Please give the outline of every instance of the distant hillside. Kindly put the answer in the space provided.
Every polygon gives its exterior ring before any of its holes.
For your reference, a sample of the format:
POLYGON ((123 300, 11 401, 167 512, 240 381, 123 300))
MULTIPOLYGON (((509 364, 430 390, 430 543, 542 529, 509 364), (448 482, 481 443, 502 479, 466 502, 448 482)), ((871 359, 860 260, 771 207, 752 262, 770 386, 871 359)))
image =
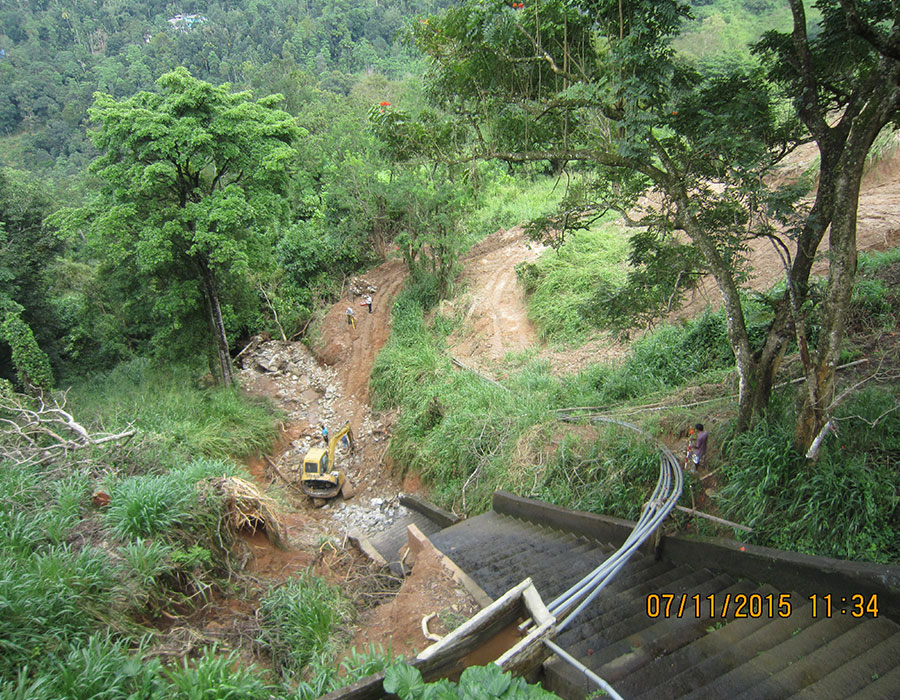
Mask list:
MULTIPOLYGON (((783 0, 694 0, 690 3, 695 18, 675 43, 676 48, 683 54, 702 60, 725 54, 749 55, 748 46, 760 38, 763 33, 772 29, 787 30, 791 24, 791 15, 788 3, 783 0)), ((808 7, 809 18, 813 21, 817 15, 808 7)))
POLYGON ((87 4, 68 1, 50 3, 29 0, 12 4, 0 2, 0 136, 25 135, 1 151, 0 164, 38 171, 54 168, 73 174, 82 168, 94 154, 85 136, 86 111, 96 90, 122 97, 151 87, 157 77, 181 64, 202 80, 251 87, 265 94, 277 79, 297 70, 316 77, 321 88, 347 95, 360 72, 377 72, 394 78, 416 70, 418 58, 405 47, 398 35, 410 18, 439 9, 447 0, 308 0, 304 3, 215 0, 193 5, 189 13, 161 0, 128 1, 98 0, 87 4))

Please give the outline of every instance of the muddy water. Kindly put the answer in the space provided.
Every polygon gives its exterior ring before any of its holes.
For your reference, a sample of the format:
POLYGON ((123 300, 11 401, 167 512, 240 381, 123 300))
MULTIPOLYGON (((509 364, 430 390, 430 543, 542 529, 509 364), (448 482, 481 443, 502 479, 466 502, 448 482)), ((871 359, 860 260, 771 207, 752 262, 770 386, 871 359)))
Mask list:
POLYGON ((464 667, 475 665, 480 666, 490 664, 523 638, 517 627, 523 620, 518 620, 501 630, 483 644, 465 656, 461 662, 464 667))

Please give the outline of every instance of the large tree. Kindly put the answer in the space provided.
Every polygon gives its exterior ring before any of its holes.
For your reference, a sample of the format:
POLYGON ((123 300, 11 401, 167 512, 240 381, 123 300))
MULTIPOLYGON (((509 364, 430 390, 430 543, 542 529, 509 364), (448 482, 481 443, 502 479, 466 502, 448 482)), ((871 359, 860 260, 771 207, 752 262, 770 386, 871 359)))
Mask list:
POLYGON ((103 244, 107 258, 135 267, 147 280, 145 303, 168 321, 158 332, 170 335, 185 327, 200 308, 204 310, 218 376, 228 385, 233 379, 221 289, 223 279, 246 278, 252 269, 270 258, 272 226, 286 217, 290 171, 297 155, 293 144, 301 132, 292 117, 276 108, 280 95, 253 100, 248 93, 232 93, 228 85, 216 86, 193 78, 186 69, 180 68, 158 79, 159 92, 141 92, 123 101, 98 93, 90 115, 100 128, 91 136, 102 153, 91 167, 105 183, 96 199, 77 217, 68 217, 69 226, 87 220, 92 237, 103 244))
MULTIPOLYGON (((808 448, 829 422, 834 403, 835 369, 838 364, 857 264, 856 230, 859 193, 868 153, 877 136, 888 124, 900 117, 900 9, 896 2, 843 0, 821 0, 814 5, 822 12, 822 22, 813 38, 808 30, 805 6, 801 0, 788 0, 794 20, 791 34, 772 32, 756 47, 768 68, 770 78, 781 86, 820 152, 819 176, 814 203, 796 229, 797 251, 788 275, 788 289, 801 298, 805 297, 814 254, 827 231, 828 235, 829 267, 818 342, 814 352, 802 353, 807 376, 807 391, 796 429, 798 443, 808 448)), ((788 315, 788 298, 775 324, 788 315)), ((765 378, 771 384, 771 374, 765 378)))
POLYGON ((834 370, 855 268, 855 223, 859 183, 871 141, 896 113, 898 104, 897 17, 892 3, 821 0, 822 31, 811 39, 801 0, 789 0, 794 16, 793 33, 769 35, 761 48, 770 75, 753 66, 702 74, 679 59, 669 47, 689 9, 677 0, 538 0, 513 7, 499 0, 473 0, 414 26, 413 37, 432 60, 430 81, 433 99, 472 127, 469 158, 497 158, 513 162, 545 160, 556 166, 577 160, 591 166, 595 185, 564 201, 564 208, 547 228, 564 229, 604 209, 632 210, 640 196, 653 192, 655 204, 641 220, 665 245, 680 230, 699 250, 723 297, 729 337, 739 374, 739 428, 744 428, 767 404, 774 377, 789 341, 795 334, 806 351, 801 315, 815 252, 826 230, 830 230, 831 262, 819 347, 805 354, 810 394, 798 427, 798 440, 807 446, 825 423, 832 398, 834 370), (745 270, 744 249, 749 238, 769 236, 785 254, 788 284, 764 343, 751 343, 741 302, 741 280, 745 270), (822 152, 819 188, 812 207, 801 207, 797 188, 771 190, 764 176, 798 142, 814 138, 822 152), (783 239, 785 231, 795 239, 796 254, 783 239))
POLYGON ((62 248, 61 241, 42 226, 43 220, 52 209, 52 197, 44 185, 25 173, 9 169, 0 169, 0 376, 11 378, 16 374, 23 385, 46 388, 52 384, 52 375, 45 351, 55 354, 55 343, 60 325, 52 306, 50 296, 53 265, 62 248))

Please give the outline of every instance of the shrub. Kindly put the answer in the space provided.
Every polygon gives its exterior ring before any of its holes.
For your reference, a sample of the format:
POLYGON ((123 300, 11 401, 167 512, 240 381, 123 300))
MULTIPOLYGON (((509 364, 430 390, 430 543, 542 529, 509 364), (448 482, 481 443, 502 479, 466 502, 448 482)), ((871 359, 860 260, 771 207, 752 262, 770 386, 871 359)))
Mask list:
POLYGON ((18 381, 27 388, 32 386, 41 389, 50 389, 53 384, 53 375, 48 356, 39 347, 29 326, 20 317, 18 313, 10 310, 6 315, 5 319, 0 329, 0 335, 6 340, 11 350, 13 364, 16 370, 18 381))

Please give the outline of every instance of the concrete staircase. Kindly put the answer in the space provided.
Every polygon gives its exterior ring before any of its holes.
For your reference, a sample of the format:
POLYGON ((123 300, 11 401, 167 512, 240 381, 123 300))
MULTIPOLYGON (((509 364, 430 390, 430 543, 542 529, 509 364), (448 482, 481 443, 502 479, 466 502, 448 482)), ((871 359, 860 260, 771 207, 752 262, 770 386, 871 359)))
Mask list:
MULTIPOLYGON (((667 556, 651 551, 636 553, 601 596, 555 639, 558 644, 607 681, 626 699, 723 698, 746 700, 792 698, 808 700, 856 698, 900 699, 900 626, 895 622, 899 567, 878 567, 786 554, 780 565, 778 552, 750 546, 751 552, 734 547, 744 558, 729 556, 730 549, 697 550, 697 543, 685 543, 689 556, 667 556), (867 604, 872 595, 879 595, 880 613, 852 617, 851 591, 859 592, 867 604), (670 612, 648 610, 648 596, 665 604, 665 594, 674 596, 670 612), (761 605, 742 609, 748 617, 735 617, 740 595, 761 605), (815 615, 809 595, 832 594, 831 616, 827 615, 825 599, 817 597, 815 615), (763 567, 769 575, 743 575, 742 566, 751 574, 763 567), (708 565, 710 559, 724 562, 720 568, 708 565), (879 593, 877 580, 890 583, 879 593), (727 597, 730 608, 722 612, 727 597)), ((505 513, 492 511, 434 533, 431 540, 494 599, 529 575, 546 602, 550 601, 615 551, 628 526, 609 520, 616 527, 598 527, 575 514, 517 498, 505 513), (529 520, 512 516, 522 507, 529 520)), ((579 671, 555 658, 544 665, 543 685, 566 698, 582 700, 596 689, 579 671)))
POLYGON ((369 538, 372 545, 396 575, 404 576, 409 572, 401 553, 408 541, 408 525, 414 525, 425 535, 430 537, 445 527, 455 524, 458 520, 456 516, 435 506, 430 503, 410 494, 400 494, 399 501, 402 508, 402 515, 395 520, 388 529, 369 538))

